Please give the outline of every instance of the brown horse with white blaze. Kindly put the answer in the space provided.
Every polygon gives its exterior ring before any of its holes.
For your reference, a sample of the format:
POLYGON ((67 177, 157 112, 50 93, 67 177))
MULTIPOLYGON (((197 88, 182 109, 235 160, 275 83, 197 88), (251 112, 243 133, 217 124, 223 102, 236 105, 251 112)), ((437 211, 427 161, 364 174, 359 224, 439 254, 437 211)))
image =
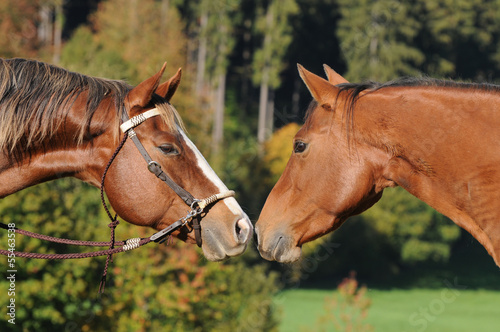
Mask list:
MULTIPOLYGON (((100 188, 104 169, 125 134, 118 129, 124 118, 131 118, 154 109, 154 115, 140 124, 134 123, 135 133, 150 156, 173 181, 197 198, 205 198, 214 194, 227 191, 227 187, 223 184, 185 133, 181 119, 169 101, 174 94, 180 82, 181 74, 180 70, 165 83, 159 84, 166 65, 156 74, 135 87, 130 86, 124 82, 90 77, 36 61, 20 59, 0 60, 0 197, 4 197, 27 187, 56 178, 72 176, 100 188)), ((148 166, 137 147, 128 138, 112 163, 105 179, 105 191, 112 206, 119 216, 133 224, 161 230, 185 215, 189 208, 175 192, 148 170, 148 166)), ((253 226, 234 198, 228 197, 208 206, 201 223, 202 250, 209 260, 220 260, 243 253, 253 232, 253 226)), ((194 235, 187 226, 174 231, 173 235, 185 241, 195 242, 194 235)))
POLYGON ((295 261, 300 257, 303 244, 337 229, 349 217, 362 212, 380 200, 384 188, 400 186, 451 219, 474 236, 500 266, 500 126, 500 87, 486 84, 468 84, 428 79, 404 79, 383 84, 352 84, 326 66, 329 82, 299 66, 299 73, 313 97, 304 125, 295 136, 293 152, 284 172, 267 199, 256 226, 260 254, 266 259, 287 262, 295 261))

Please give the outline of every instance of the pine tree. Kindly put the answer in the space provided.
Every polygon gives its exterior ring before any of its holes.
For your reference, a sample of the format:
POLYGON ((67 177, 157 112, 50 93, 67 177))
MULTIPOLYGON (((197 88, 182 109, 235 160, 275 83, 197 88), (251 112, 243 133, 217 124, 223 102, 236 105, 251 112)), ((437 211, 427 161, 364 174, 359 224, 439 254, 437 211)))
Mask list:
POLYGON ((260 85, 259 117, 258 124, 258 140, 261 144, 268 138, 272 131, 273 114, 274 110, 273 99, 271 90, 279 87, 280 83, 280 75, 285 65, 283 61, 284 56, 291 41, 291 35, 290 16, 298 13, 298 7, 295 0, 270 0, 266 6, 261 7, 262 14, 257 16, 257 20, 255 24, 257 33, 262 35, 262 43, 260 48, 254 53, 253 64, 254 73, 253 78, 254 83, 260 85))
POLYGON ((426 59, 423 65, 423 71, 431 75, 463 79, 465 78, 477 80, 493 79, 498 71, 495 56, 498 51, 497 44, 499 35, 497 22, 500 17, 499 1, 479 0, 458 0, 451 2, 438 2, 430 0, 420 0, 416 11, 422 19, 422 29, 417 39, 418 47, 426 54, 426 59))
POLYGON ((211 151, 216 155, 219 151, 223 138, 224 120, 226 93, 226 78, 229 65, 228 59, 235 45, 235 27, 241 18, 240 11, 240 1, 230 0, 216 1, 202 0, 197 3, 187 3, 196 14, 186 14, 188 18, 193 16, 199 24, 188 26, 191 37, 191 44, 197 44, 196 48, 190 51, 192 59, 196 58, 196 70, 195 91, 197 98, 197 104, 207 112, 213 112, 211 147, 211 151))
POLYGON ((210 1, 211 5, 209 9, 208 23, 205 31, 205 35, 208 41, 207 60, 207 73, 213 88, 214 101, 213 104, 214 113, 212 135, 212 153, 218 154, 223 138, 224 117, 226 92, 226 77, 229 63, 228 58, 234 47, 235 43, 235 39, 234 28, 240 19, 238 12, 239 6, 238 1, 232 0, 225 0, 216 2, 210 1))
POLYGON ((420 50, 413 45, 413 40, 419 31, 420 25, 419 21, 409 13, 411 8, 410 3, 391 0, 383 0, 373 1, 365 0, 359 1, 339 0, 341 15, 338 30, 338 34, 341 44, 341 48, 348 67, 347 79, 351 81, 357 81, 369 79, 384 81, 400 76, 417 74, 419 65, 424 61, 424 56, 420 50))

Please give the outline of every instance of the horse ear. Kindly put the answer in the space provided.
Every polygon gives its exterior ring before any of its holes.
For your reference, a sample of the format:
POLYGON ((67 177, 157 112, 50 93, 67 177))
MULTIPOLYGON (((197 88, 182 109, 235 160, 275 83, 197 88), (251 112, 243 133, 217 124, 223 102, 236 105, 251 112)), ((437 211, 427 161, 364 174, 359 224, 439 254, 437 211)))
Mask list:
POLYGON ((127 96, 127 100, 129 109, 131 109, 134 107, 139 107, 144 108, 150 103, 152 96, 155 92, 158 86, 166 66, 165 62, 160 71, 151 77, 142 82, 130 91, 127 96))
POLYGON ((333 100, 337 97, 339 91, 338 88, 333 85, 329 82, 322 78, 308 71, 303 67, 297 63, 299 74, 309 90, 313 98, 321 105, 331 105, 333 100))
POLYGON ((324 64, 323 67, 326 74, 330 83, 334 85, 345 83, 349 83, 345 78, 340 75, 330 67, 328 65, 324 64))
POLYGON ((180 83, 181 79, 182 72, 181 68, 179 68, 176 74, 173 76, 166 82, 159 85, 155 92, 157 94, 163 97, 169 102, 176 91, 180 83))

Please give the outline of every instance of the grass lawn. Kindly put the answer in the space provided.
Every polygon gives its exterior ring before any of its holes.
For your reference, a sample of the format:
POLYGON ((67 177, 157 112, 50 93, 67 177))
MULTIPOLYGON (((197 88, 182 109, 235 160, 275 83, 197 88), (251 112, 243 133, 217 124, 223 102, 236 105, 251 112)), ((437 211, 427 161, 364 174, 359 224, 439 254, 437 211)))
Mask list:
MULTIPOLYGON (((374 331, 387 332, 424 332, 456 332, 467 331, 496 332, 500 331, 500 291, 462 289, 458 288, 428 289, 396 289, 390 290, 368 289, 367 296, 372 300, 366 322, 374 327, 374 331)), ((329 296, 335 291, 331 290, 305 289, 285 290, 276 297, 276 304, 282 308, 282 323, 280 327, 280 332, 317 331, 316 324, 317 318, 325 313, 324 302, 325 296, 329 296)))

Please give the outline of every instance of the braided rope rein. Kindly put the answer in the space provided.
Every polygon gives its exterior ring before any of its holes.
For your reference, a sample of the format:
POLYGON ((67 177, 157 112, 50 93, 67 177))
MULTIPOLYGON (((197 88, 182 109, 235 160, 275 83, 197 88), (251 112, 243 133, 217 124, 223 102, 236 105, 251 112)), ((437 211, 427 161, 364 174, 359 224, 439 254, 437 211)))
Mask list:
POLYGON ((84 253, 60 254, 46 254, 23 252, 3 250, 0 250, 0 254, 4 255, 8 255, 13 253, 15 257, 19 257, 37 259, 59 260, 68 259, 88 258, 92 257, 96 257, 113 254, 126 251, 132 250, 151 242, 151 238, 132 238, 125 241, 125 245, 116 248, 84 253), (131 243, 136 243, 132 246, 131 243))
MULTIPOLYGON (((50 259, 55 260, 84 258, 97 257, 132 250, 144 245, 152 241, 158 242, 164 234, 161 231, 148 238, 133 238, 123 241, 110 241, 106 242, 73 240, 54 237, 40 234, 16 228, 13 230, 19 234, 51 242, 64 244, 84 246, 103 247, 107 246, 111 247, 113 245, 119 247, 99 251, 83 253, 61 254, 44 254, 3 250, 0 249, 0 254, 7 255, 14 253, 16 257, 39 259, 50 259)), ((219 200, 234 196, 234 191, 226 191, 226 192, 213 195, 201 200, 197 201, 197 207, 193 207, 194 213, 190 212, 186 217, 179 219, 183 222, 179 227, 183 225, 191 219, 197 213, 196 210, 200 211, 209 205, 219 200)), ((0 228, 8 229, 7 225, 0 223, 0 228)), ((108 226, 111 228, 112 221, 108 226)), ((115 228, 119 222, 116 222, 115 228)))
POLYGON ((227 191, 220 193, 215 194, 201 200, 198 200, 197 203, 199 209, 203 210, 209 205, 215 202, 226 198, 233 197, 235 196, 235 192, 232 190, 227 190, 227 191))
MULTIPOLYGON (((13 228, 13 230, 16 233, 30 237, 50 242, 63 244, 80 246, 99 247, 109 247, 112 243, 109 241, 86 241, 69 239, 54 237, 46 235, 36 233, 21 229, 17 228, 13 228)), ((114 245, 120 246, 124 245, 126 241, 116 241, 114 245)), ((0 228, 9 229, 9 227, 5 224, 0 222, 0 228)))

